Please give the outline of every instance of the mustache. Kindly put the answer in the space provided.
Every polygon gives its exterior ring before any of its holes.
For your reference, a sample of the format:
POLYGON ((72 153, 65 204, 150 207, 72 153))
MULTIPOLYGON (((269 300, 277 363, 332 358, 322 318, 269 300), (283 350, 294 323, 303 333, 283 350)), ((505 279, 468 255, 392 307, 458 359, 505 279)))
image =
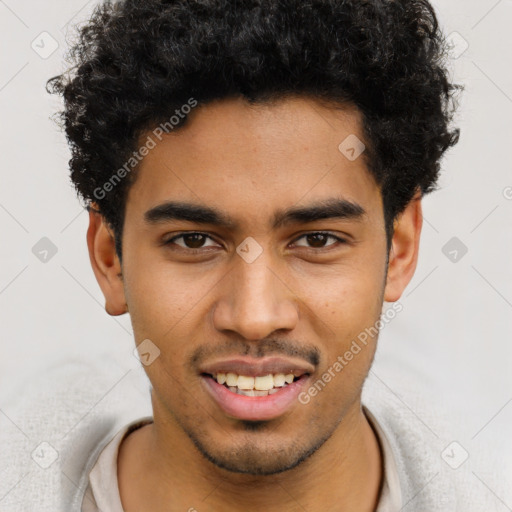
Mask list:
POLYGON ((317 367, 320 361, 320 352, 317 347, 307 344, 275 339, 267 339, 259 341, 254 341, 228 340, 224 342, 220 342, 214 346, 210 344, 201 346, 195 349, 190 358, 189 363, 192 367, 196 367, 204 362, 214 358, 227 357, 231 357, 239 355, 249 356, 255 359, 263 358, 267 356, 285 356, 302 359, 317 367))

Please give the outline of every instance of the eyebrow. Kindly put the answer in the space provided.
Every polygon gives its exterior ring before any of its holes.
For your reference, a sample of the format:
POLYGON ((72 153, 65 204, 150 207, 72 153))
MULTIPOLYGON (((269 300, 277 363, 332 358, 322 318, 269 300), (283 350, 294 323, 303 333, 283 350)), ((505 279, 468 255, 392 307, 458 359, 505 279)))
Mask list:
MULTIPOLYGON (((332 198, 313 203, 307 206, 293 207, 275 212, 271 224, 273 230, 292 224, 308 223, 320 220, 334 219, 360 221, 368 214, 360 204, 345 199, 332 198)), ((176 201, 167 201, 145 212, 144 219, 147 224, 156 225, 174 220, 191 222, 197 224, 211 225, 232 230, 238 229, 239 224, 233 219, 220 210, 213 207, 199 204, 176 201)))

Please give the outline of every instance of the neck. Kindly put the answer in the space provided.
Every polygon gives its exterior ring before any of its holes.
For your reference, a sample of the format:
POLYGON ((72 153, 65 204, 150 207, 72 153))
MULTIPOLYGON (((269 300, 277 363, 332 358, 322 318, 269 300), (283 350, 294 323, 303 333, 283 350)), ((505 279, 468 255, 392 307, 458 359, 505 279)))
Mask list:
POLYGON ((359 512, 373 512, 377 506, 382 478, 382 460, 378 441, 358 402, 344 417, 333 434, 316 452, 293 469, 269 476, 251 475, 230 472, 213 464, 200 453, 179 425, 154 413, 155 422, 136 431, 126 438, 120 448, 118 460, 118 474, 121 497, 124 509, 128 512, 135 510, 170 511, 185 510, 234 512, 241 510, 252 512, 266 510, 270 512, 299 511, 318 512, 328 510, 359 512))

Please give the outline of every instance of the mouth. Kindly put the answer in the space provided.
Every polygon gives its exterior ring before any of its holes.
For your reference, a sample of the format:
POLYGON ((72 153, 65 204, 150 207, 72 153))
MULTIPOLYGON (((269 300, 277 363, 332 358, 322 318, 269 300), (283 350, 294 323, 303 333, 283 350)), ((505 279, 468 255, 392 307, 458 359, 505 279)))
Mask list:
POLYGON ((254 376, 240 375, 231 372, 227 373, 219 373, 200 373, 201 379, 206 391, 220 410, 229 417, 241 420, 259 421, 275 419, 290 411, 299 402, 298 395, 307 387, 310 376, 309 372, 300 375, 286 374, 279 373, 254 376))
POLYGON ((211 374, 207 373, 201 373, 203 377, 209 378, 215 381, 233 393, 249 397, 259 397, 268 396, 277 393, 291 384, 299 380, 303 375, 309 376, 308 372, 299 375, 279 373, 256 376, 240 375, 230 372, 226 373, 220 372, 211 374))

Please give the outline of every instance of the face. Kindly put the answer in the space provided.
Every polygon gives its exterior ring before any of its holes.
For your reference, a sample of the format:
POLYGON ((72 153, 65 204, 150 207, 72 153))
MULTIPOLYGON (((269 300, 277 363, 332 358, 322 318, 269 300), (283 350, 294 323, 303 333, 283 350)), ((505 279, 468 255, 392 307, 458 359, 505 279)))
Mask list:
MULTIPOLYGON (((224 100, 198 108, 190 115, 188 125, 162 139, 142 161, 127 199, 123 236, 122 284, 107 283, 104 277, 99 278, 111 314, 120 314, 125 302, 129 309, 137 345, 148 338, 161 352, 145 369, 151 382, 155 424, 161 424, 192 441, 202 455, 222 469, 257 475, 278 473, 298 465, 344 428, 348 432, 360 411, 361 388, 371 365, 377 337, 369 337, 356 354, 353 341, 380 318, 383 300, 396 300, 412 275, 415 259, 387 274, 386 238, 380 189, 369 174, 363 156, 351 161, 338 148, 350 134, 363 140, 361 119, 356 109, 329 109, 310 99, 296 97, 265 106, 252 106, 239 99, 224 100), (267 396, 242 396, 213 381, 219 372, 250 377, 281 373, 293 375, 296 381, 267 396), (344 356, 352 350, 350 361, 344 356)), ((119 264, 114 256, 111 268, 119 264)))

